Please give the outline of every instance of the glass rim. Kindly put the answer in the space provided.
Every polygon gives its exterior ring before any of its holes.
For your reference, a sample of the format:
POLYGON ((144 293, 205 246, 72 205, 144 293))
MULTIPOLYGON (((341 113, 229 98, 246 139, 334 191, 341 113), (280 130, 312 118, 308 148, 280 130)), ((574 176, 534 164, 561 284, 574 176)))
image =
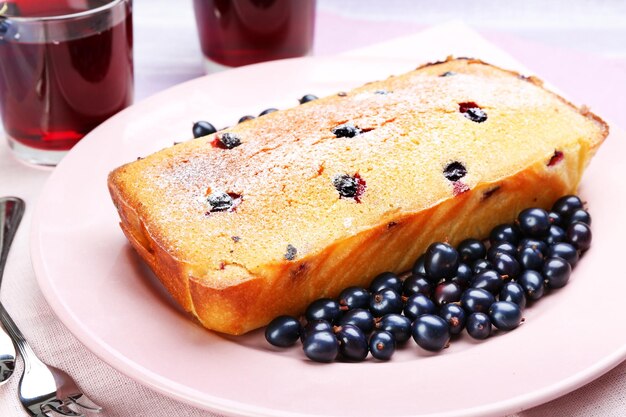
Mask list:
MULTIPOLYGON (((9 16, 0 14, 0 20, 9 20, 17 22, 40 22, 60 20, 70 20, 72 19, 90 16, 113 8, 121 3, 126 3, 133 0, 110 0, 108 3, 98 7, 74 13, 51 16, 26 17, 24 16, 9 16)), ((0 1, 0 10, 2 5, 8 3, 7 1, 0 1)))

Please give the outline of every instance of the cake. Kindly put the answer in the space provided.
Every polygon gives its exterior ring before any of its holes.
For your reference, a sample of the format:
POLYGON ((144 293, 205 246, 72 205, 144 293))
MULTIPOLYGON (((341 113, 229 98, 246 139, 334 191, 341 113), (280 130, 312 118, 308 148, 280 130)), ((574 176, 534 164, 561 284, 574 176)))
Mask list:
POLYGON ((495 225, 512 220, 521 209, 531 206, 549 208, 559 196, 575 192, 585 167, 608 133, 608 126, 586 108, 578 108, 544 88, 539 79, 504 70, 475 59, 452 59, 423 66, 413 71, 244 122, 214 134, 182 143, 115 169, 108 177, 109 190, 120 217, 123 233, 176 301, 206 328, 229 334, 242 334, 262 326, 280 314, 300 315, 311 301, 325 296, 333 297, 350 285, 367 286, 372 278, 383 271, 403 272, 409 270, 417 257, 434 241, 446 241, 454 245, 468 237, 485 236, 495 225))

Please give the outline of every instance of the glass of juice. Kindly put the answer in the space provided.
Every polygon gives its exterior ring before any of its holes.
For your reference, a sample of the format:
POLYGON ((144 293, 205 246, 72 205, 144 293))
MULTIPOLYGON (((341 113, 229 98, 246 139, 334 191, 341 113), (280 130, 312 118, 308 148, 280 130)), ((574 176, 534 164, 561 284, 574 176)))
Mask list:
POLYGON ((90 131, 105 120, 131 104, 133 97, 133 65, 132 0, 0 0, 0 111, 3 126, 13 153, 21 160, 40 165, 56 165, 67 152, 73 146, 90 131))
POLYGON ((296 57, 307 55, 311 50, 313 42, 316 0, 194 0, 195 16, 207 72, 213 72, 232 67, 236 67, 271 60, 296 57))

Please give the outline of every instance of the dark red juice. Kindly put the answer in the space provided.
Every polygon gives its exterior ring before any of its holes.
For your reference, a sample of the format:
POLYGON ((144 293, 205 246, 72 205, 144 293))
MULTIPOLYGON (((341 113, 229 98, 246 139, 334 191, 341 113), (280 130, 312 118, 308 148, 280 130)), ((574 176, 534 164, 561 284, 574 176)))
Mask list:
POLYGON ((223 65, 234 67, 265 61, 306 55, 312 47, 315 15, 315 0, 194 0, 195 14, 203 53, 210 60, 223 65))
POLYGON ((35 0, 18 0, 10 3, 7 20, 0 20, 0 109, 5 130, 9 137, 26 146, 43 150, 68 150, 89 131, 108 118, 128 106, 133 99, 132 32, 131 3, 123 0, 121 6, 111 7, 111 1, 35 0), (57 16, 53 19, 30 19, 43 16, 57 16), (93 13, 81 13, 89 10, 93 13))

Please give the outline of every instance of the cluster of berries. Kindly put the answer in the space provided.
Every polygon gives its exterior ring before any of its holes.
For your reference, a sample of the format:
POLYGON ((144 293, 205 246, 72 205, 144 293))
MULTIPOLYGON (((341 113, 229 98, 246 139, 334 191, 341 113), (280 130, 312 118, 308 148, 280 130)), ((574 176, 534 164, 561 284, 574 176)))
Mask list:
POLYGON ((451 338, 456 337, 464 330, 474 339, 486 339, 491 335, 494 327, 501 331, 511 331, 520 325, 527 302, 536 302, 547 291, 564 287, 569 280, 572 269, 591 244, 591 218, 578 196, 568 195, 557 200, 549 212, 540 208, 529 208, 520 212, 514 223, 499 225, 492 230, 488 240, 466 239, 455 248, 444 242, 434 242, 416 262, 410 274, 404 278, 390 272, 379 274, 367 288, 347 287, 337 299, 323 298, 310 303, 303 318, 279 316, 266 327, 265 336, 268 342, 278 347, 289 347, 301 339, 305 355, 313 361, 331 362, 338 358, 349 361, 363 361, 370 355, 379 360, 389 360, 398 346, 413 338, 418 346, 429 351, 438 351, 448 346, 451 338))

